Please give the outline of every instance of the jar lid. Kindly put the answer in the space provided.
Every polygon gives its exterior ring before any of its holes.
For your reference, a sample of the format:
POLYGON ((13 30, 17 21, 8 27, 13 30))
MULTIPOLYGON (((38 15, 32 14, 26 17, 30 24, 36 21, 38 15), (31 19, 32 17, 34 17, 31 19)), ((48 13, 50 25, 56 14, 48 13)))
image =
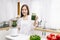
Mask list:
POLYGON ((32 13, 32 15, 36 15, 36 13, 32 13))

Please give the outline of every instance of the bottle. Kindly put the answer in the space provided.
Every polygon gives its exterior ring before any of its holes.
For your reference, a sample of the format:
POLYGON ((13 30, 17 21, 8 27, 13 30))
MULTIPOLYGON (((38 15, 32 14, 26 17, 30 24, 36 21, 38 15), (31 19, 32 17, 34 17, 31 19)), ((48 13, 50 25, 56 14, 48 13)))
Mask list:
MULTIPOLYGON (((42 32, 42 34, 45 38, 46 35, 46 32, 42 32)), ((46 29, 45 23, 44 21, 44 25, 43 29, 46 29)))
POLYGON ((41 27, 42 21, 41 19, 38 23, 38 26, 41 27))

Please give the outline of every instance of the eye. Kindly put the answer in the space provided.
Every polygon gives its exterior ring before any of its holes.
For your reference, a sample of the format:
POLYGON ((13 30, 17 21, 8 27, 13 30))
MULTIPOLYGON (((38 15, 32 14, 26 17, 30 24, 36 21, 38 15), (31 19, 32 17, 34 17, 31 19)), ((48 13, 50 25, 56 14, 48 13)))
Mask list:
POLYGON ((23 8, 22 11, 24 10, 23 8))

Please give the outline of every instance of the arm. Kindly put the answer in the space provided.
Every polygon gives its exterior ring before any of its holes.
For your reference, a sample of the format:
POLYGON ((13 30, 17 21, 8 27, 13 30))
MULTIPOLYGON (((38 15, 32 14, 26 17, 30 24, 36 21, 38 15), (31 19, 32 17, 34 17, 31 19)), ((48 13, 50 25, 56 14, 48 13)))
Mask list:
POLYGON ((18 34, 20 32, 20 28, 21 24, 20 20, 21 22, 20 18, 17 22, 17 26, 18 34))
POLYGON ((20 27, 21 26, 17 25, 17 32, 19 35, 20 31, 20 27))
POLYGON ((17 27, 18 31, 20 31, 20 27, 18 25, 17 27))

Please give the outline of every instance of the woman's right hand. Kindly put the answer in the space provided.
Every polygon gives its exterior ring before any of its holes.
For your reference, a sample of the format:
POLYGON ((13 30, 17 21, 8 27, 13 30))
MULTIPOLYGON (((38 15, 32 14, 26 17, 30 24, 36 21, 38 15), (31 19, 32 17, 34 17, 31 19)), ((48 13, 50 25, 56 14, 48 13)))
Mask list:
POLYGON ((38 20, 38 16, 36 16, 35 19, 36 22, 38 20))
POLYGON ((38 26, 38 22, 37 19, 38 21, 38 16, 37 15, 34 21, 34 26, 37 27, 38 26))

